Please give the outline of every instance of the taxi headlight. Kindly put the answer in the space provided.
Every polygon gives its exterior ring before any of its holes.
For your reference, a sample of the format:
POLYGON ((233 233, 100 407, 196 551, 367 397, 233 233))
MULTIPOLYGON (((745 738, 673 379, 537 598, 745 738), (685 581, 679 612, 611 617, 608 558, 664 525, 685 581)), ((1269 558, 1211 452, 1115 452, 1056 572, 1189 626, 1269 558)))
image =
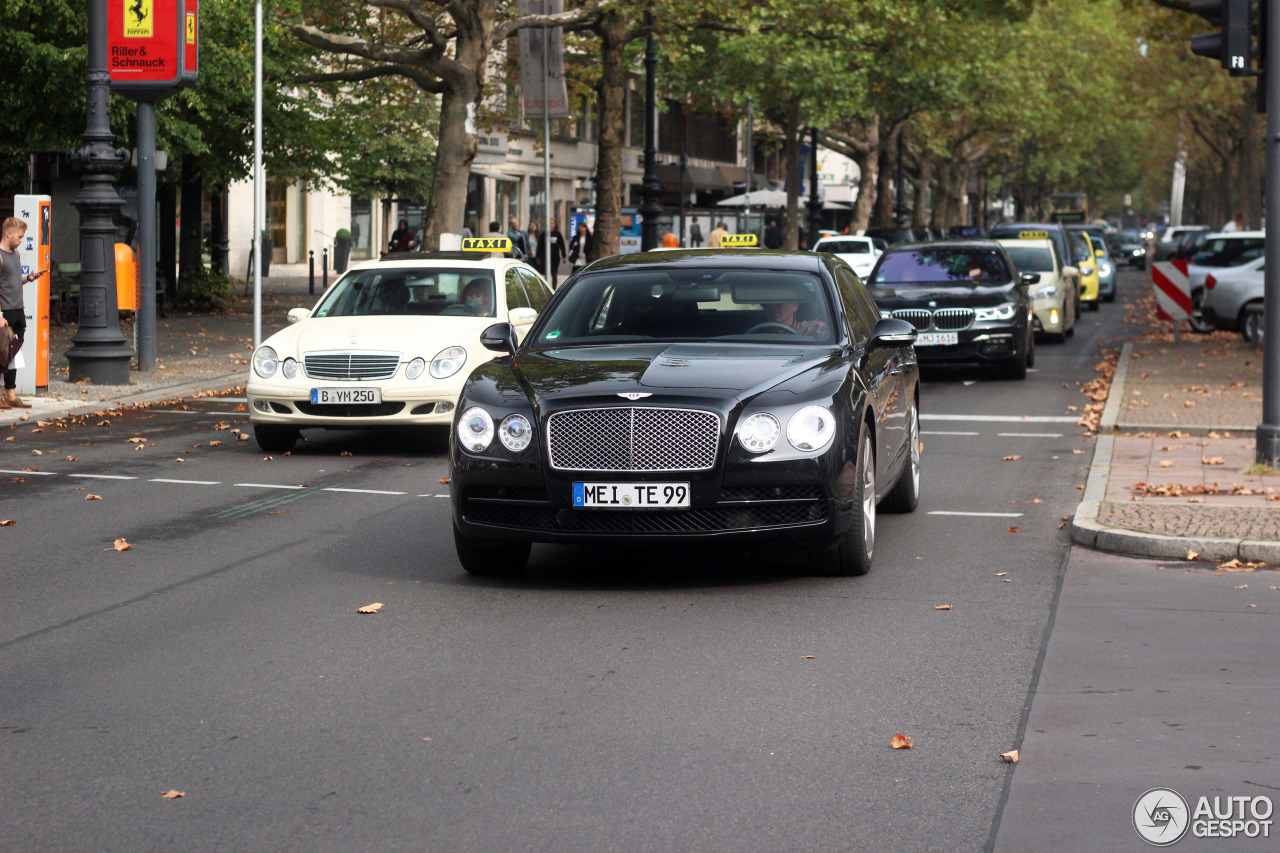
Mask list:
POLYGON ((1092 275, 1094 272, 1094 266, 1084 265, 1079 268, 1081 274, 1086 277, 1092 275))
POLYGON ((808 406, 798 411, 790 418, 787 428, 787 439, 798 450, 809 452, 819 452, 830 444, 834 437, 836 429, 835 418, 829 409, 821 406, 808 406))
POLYGON ((405 374, 406 379, 414 380, 421 376, 426 367, 426 363, 424 359, 420 357, 416 357, 407 364, 405 374))
POLYGON ((465 449, 472 452, 483 452, 491 443, 494 436, 494 421, 487 411, 479 407, 472 407, 462 413, 457 426, 457 436, 465 449))
POLYGON ((772 449, 776 444, 781 435, 781 425, 777 418, 771 414, 764 412, 760 412, 749 416, 740 423, 737 430, 738 439, 744 448, 749 452, 756 454, 764 453, 772 449))
POLYGON ((268 346, 262 346, 255 352, 252 360, 254 372, 262 378, 269 378, 274 375, 278 367, 278 359, 275 350, 268 346))
POLYGON ((531 443, 533 432, 531 424, 525 416, 518 414, 512 414, 503 420, 499 429, 499 436, 502 443, 508 450, 518 453, 526 449, 531 443))
POLYGON ((445 379, 457 373, 466 361, 467 352, 463 347, 453 346, 445 349, 438 353, 432 361, 430 367, 430 375, 437 379, 445 379))
POLYGON ((1050 284, 1039 287, 1035 292, 1035 298, 1053 298, 1056 294, 1056 285, 1050 284))
POLYGON ((982 308, 976 309, 975 315, 977 321, 992 321, 1007 320, 1012 318, 1016 311, 1016 306, 1012 303, 1007 303, 991 308, 982 308))
POLYGON ((284 377, 291 380, 297 377, 298 371, 298 362, 292 358, 286 358, 281 366, 284 377))

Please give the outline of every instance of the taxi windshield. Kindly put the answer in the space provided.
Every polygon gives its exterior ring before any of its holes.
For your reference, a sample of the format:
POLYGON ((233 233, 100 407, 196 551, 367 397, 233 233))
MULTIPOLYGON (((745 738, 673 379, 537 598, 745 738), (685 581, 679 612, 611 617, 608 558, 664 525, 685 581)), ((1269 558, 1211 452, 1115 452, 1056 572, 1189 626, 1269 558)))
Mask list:
POLYGON ((871 247, 868 240, 858 239, 833 239, 831 240, 822 240, 815 246, 814 251, 837 254, 871 254, 871 247))
POLYGON ((766 344, 829 343, 834 341, 834 324, 822 280, 815 274, 787 270, 691 268, 613 272, 583 273, 545 319, 531 345, 542 347, 656 340, 756 342, 766 344))
POLYGON ((1015 245, 1006 247, 1007 252, 1015 267, 1021 272, 1054 272, 1054 267, 1052 255, 1049 249, 1027 246, 1019 246, 1015 245))
POLYGON ((337 282, 323 298, 313 315, 318 318, 396 315, 495 316, 493 275, 490 270, 420 267, 398 267, 353 270, 337 282))
POLYGON ((888 253, 882 256, 870 283, 874 286, 910 287, 943 284, 951 286, 983 286, 1007 284, 1013 278, 1002 254, 995 249, 985 248, 924 246, 913 250, 888 253))

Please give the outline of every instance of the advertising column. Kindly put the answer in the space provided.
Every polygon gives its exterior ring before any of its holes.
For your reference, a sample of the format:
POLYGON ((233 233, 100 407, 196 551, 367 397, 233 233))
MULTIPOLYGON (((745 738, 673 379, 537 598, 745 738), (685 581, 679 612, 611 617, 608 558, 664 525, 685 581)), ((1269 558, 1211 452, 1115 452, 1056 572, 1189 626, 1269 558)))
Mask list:
POLYGON ((48 195, 15 195, 14 200, 15 217, 26 223, 27 229, 17 253, 20 259, 24 276, 36 271, 44 271, 39 278, 24 285, 23 302, 26 319, 26 331, 21 355, 24 366, 17 371, 17 391, 19 395, 30 395, 46 390, 49 383, 50 349, 50 324, 49 320, 51 268, 51 201, 48 195))

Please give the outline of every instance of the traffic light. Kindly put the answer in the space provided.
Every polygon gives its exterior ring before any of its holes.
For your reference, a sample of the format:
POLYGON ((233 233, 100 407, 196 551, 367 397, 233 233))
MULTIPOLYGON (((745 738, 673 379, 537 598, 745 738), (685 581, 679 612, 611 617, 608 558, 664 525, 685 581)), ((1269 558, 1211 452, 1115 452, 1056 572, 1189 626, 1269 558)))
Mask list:
POLYGON ((1220 32, 1191 36, 1191 50, 1194 54, 1220 60, 1222 67, 1228 70, 1232 76, 1248 76, 1252 74, 1251 58, 1252 0, 1191 0, 1190 5, 1192 12, 1220 25, 1220 32))

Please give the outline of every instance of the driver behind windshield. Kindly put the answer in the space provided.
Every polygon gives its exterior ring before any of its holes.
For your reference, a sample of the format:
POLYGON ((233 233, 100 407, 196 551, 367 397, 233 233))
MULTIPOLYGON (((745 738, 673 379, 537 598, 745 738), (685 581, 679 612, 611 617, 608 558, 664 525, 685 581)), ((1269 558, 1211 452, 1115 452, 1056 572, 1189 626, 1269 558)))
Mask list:
POLYGON ((492 316, 493 308, 493 298, 491 282, 486 279, 476 278, 467 283, 463 290, 461 300, 471 314, 479 316, 492 316))
POLYGON ((796 314, 799 308, 799 302, 785 302, 783 303, 766 303, 762 305, 767 321, 790 327, 796 334, 826 338, 828 331, 826 323, 820 319, 806 320, 796 320, 796 314))

